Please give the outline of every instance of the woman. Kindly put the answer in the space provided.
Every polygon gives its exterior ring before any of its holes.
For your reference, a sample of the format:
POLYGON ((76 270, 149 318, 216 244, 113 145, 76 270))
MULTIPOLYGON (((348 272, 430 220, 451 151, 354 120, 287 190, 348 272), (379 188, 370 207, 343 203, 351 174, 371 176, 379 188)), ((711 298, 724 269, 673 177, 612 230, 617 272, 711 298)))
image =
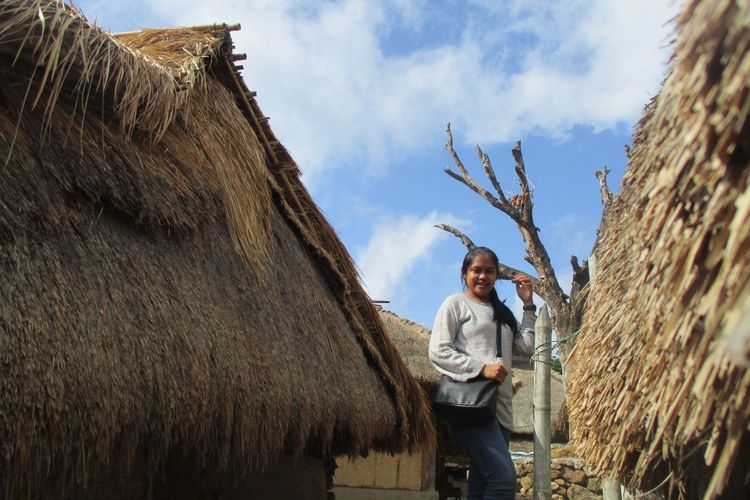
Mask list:
POLYGON ((464 381, 480 376, 496 380, 499 384, 496 411, 497 419, 488 423, 476 424, 449 423, 451 434, 464 448, 471 460, 468 489, 468 499, 511 499, 515 498, 516 482, 515 470, 508 448, 512 425, 512 353, 531 355, 534 345, 535 308, 531 280, 527 275, 513 279, 518 296, 523 302, 524 313, 520 331, 515 318, 507 306, 500 301, 494 287, 498 275, 499 263, 496 254, 486 247, 475 247, 466 254, 461 270, 461 277, 465 287, 464 292, 452 295, 445 299, 437 314, 431 336, 429 348, 429 357, 436 369, 455 380, 464 381), (500 322, 502 350, 497 349, 497 327, 500 322), (499 351, 503 357, 496 356, 499 351))

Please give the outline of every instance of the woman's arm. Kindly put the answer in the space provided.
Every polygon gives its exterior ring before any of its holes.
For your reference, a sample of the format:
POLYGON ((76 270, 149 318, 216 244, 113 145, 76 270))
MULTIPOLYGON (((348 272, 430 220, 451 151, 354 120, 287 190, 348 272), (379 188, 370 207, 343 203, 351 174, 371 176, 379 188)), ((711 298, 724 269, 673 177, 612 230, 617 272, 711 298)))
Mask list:
POLYGON ((483 370, 485 363, 457 349, 455 345, 455 341, 460 325, 459 321, 460 307, 458 303, 447 298, 438 311, 432 331, 429 346, 429 358, 438 371, 458 381, 466 381, 479 375, 483 370))
POLYGON ((533 303, 533 287, 530 277, 521 275, 512 280, 516 287, 516 291, 518 296, 524 304, 524 313, 519 328, 519 333, 514 339, 513 351, 516 355, 529 356, 533 355, 535 340, 535 322, 536 320, 535 307, 533 303), (534 310, 526 310, 526 307, 532 307, 534 310))
POLYGON ((519 328, 519 334, 514 339, 514 347, 513 345, 514 354, 522 356, 531 356, 533 353, 535 345, 535 328, 536 314, 532 311, 524 311, 522 319, 519 328))

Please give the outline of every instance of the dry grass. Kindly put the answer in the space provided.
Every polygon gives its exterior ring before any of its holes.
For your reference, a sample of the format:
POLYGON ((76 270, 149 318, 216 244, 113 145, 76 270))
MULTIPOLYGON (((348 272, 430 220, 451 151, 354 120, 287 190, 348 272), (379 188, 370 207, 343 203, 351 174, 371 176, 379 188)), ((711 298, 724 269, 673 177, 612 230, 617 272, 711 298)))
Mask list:
POLYGON ((432 393, 440 381, 440 374, 431 364, 428 357, 428 351, 430 332, 427 328, 412 321, 402 318, 388 310, 380 309, 380 317, 390 338, 397 348, 401 357, 409 369, 428 393, 432 393))
MULTIPOLYGON (((145 135, 153 148, 177 152, 185 149, 195 157, 185 159, 188 165, 212 162, 223 190, 224 203, 233 239, 254 273, 262 272, 268 259, 266 248, 270 231, 266 215, 270 202, 269 180, 263 151, 257 138, 246 143, 236 140, 244 120, 236 106, 234 97, 215 83, 208 90, 205 74, 207 63, 225 41, 225 33, 204 32, 187 28, 150 30, 113 37, 89 25, 80 12, 56 2, 31 1, 4 2, 0 10, 0 53, 15 52, 14 65, 28 64, 34 68, 26 94, 30 97, 28 109, 32 110, 45 102, 43 137, 49 137, 55 111, 64 88, 66 101, 76 103, 68 118, 72 121, 79 115, 84 123, 92 105, 101 113, 114 112, 122 132, 128 137, 137 130, 145 135), (169 128, 179 118, 193 139, 188 143, 183 136, 174 136, 162 141, 169 128), (89 102, 92 95, 101 95, 103 102, 95 104, 89 102)), ((100 135, 96 132, 85 134, 80 130, 81 148, 90 148, 100 135)), ((155 170, 164 170, 158 157, 149 167, 155 170)))
POLYGON ((713 498, 725 489, 747 491, 748 425, 750 418, 750 372, 741 361, 728 355, 727 340, 740 334, 737 329, 741 315, 747 313, 750 294, 750 92, 750 28, 747 9, 732 1, 687 1, 679 18, 672 71, 640 123, 627 172, 596 252, 598 266, 582 328, 571 361, 569 405, 574 439, 589 464, 644 490, 660 482, 669 474, 673 494, 713 498))
POLYGON ((129 225, 119 214, 83 206, 76 213, 69 210, 65 222, 54 235, 19 234, 13 242, 3 241, 0 263, 6 281, 0 292, 0 342, 3 368, 0 431, 3 435, 1 467, 5 498, 48 498, 64 488, 105 476, 110 471, 132 469, 149 452, 157 470, 169 453, 181 453, 199 461, 204 471, 246 473, 264 468, 282 453, 358 454, 376 442, 392 439, 397 416, 377 372, 371 367, 334 296, 326 292, 325 278, 306 256, 306 250, 275 209, 270 213, 276 242, 271 258, 295 264, 295 273, 278 273, 270 287, 240 271, 245 268, 224 227, 215 224, 192 236, 149 235, 129 225), (333 355, 322 323, 339 331, 337 352, 333 355), (325 305, 330 316, 324 319, 313 301, 300 301, 300 297, 314 297, 325 305))
POLYGON ((306 191, 287 152, 278 144, 253 99, 248 103, 244 85, 227 74, 228 35, 198 30, 156 30, 113 37, 89 25, 78 11, 61 3, 17 0, 0 4, 0 151, 5 165, 0 171, 0 264, 5 282, 0 288, 0 361, 4 374, 0 381, 0 479, 7 497, 60 495, 115 470, 133 470, 133 463, 145 464, 150 474, 161 469, 168 454, 179 453, 209 471, 261 469, 281 453, 357 454, 371 447, 392 452, 435 443, 424 394, 388 339, 377 312, 360 286, 352 259, 306 191))
POLYGON ((72 91, 81 107, 86 108, 90 95, 99 94, 113 103, 121 129, 127 136, 138 130, 148 133, 153 143, 157 142, 176 119, 187 113, 192 91, 199 88, 204 76, 204 59, 211 56, 224 39, 201 33, 197 42, 189 44, 187 50, 178 50, 177 43, 197 34, 180 30, 166 36, 153 29, 141 38, 131 37, 135 43, 158 40, 154 50, 133 49, 98 29, 90 26, 80 12, 61 3, 41 0, 10 0, 0 5, 0 52, 13 58, 13 63, 25 62, 34 66, 39 84, 35 92, 29 94, 24 104, 32 108, 44 106, 47 132, 52 123, 51 117, 66 82, 75 81, 72 91))
MULTIPOLYGON (((381 374, 382 380, 393 400, 397 414, 397 437, 389 446, 404 446, 410 450, 420 447, 433 448, 436 443, 435 430, 431 421, 427 397, 400 357, 397 349, 388 336, 382 322, 378 317, 378 311, 360 285, 358 274, 353 261, 332 227, 327 222, 299 179, 298 174, 293 164, 284 164, 273 170, 281 195, 279 200, 282 208, 289 221, 297 228, 304 241, 312 248, 322 267, 327 270, 327 276, 330 288, 337 294, 340 304, 362 344, 366 356, 381 374)), ((272 137, 269 128, 265 135, 272 137)))

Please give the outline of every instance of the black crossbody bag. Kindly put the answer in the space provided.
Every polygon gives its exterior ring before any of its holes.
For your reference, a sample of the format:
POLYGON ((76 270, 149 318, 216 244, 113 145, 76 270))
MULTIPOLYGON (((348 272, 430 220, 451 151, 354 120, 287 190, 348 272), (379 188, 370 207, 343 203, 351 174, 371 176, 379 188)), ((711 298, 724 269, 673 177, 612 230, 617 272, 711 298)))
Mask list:
MULTIPOLYGON (((496 401, 499 384, 496 380, 484 378, 481 374, 464 382, 452 380, 448 375, 442 375, 441 380, 433 400, 433 409, 439 417, 452 423, 473 424, 486 423, 496 417, 496 401)), ((502 358, 501 324, 498 320, 497 334, 497 357, 502 358)))

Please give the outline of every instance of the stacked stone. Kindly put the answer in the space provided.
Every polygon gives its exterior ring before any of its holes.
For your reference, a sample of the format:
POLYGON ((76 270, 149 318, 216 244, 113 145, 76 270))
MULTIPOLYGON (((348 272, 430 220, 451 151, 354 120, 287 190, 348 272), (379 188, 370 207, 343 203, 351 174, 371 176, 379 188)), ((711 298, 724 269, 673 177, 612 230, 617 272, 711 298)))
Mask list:
MULTIPOLYGON (((580 458, 553 458, 551 464, 551 481, 552 500, 573 499, 602 499, 602 493, 600 481, 585 465, 580 458)), ((516 499, 533 499, 534 467, 533 458, 529 457, 515 460, 515 465, 518 478, 516 499)))

